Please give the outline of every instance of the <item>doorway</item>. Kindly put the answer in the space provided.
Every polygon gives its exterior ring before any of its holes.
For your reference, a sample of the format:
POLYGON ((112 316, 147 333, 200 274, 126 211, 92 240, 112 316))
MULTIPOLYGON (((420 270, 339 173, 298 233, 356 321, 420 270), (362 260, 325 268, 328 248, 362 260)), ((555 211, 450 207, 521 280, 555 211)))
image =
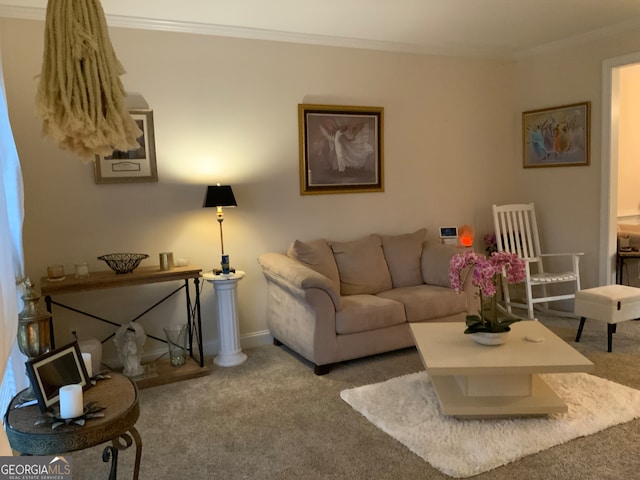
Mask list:
POLYGON ((602 153, 601 175, 600 226, 599 277, 599 285, 605 285, 615 283, 615 260, 617 244, 616 234, 618 207, 618 199, 619 111, 620 83, 620 71, 623 67, 640 63, 640 52, 605 60, 603 64, 602 153))

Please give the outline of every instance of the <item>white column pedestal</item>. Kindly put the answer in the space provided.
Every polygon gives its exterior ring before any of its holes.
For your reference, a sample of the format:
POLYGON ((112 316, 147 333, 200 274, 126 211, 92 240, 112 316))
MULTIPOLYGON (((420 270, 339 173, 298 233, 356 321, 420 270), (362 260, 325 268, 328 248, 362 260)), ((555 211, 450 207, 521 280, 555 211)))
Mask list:
POLYGON ((235 366, 243 363, 248 358, 241 350, 239 339, 239 329, 237 305, 237 284, 244 276, 244 272, 240 271, 234 273, 225 275, 216 275, 212 273, 207 273, 203 275, 204 279, 213 285, 216 295, 218 323, 219 329, 219 340, 220 346, 218 354, 214 359, 214 363, 219 366, 226 367, 235 366))

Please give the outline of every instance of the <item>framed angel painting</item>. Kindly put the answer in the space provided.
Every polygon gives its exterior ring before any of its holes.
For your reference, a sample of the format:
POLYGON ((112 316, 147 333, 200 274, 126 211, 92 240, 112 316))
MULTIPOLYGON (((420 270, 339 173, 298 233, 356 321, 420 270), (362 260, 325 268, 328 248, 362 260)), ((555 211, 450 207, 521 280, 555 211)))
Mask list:
POLYGON ((300 191, 301 195, 316 194, 370 192, 384 192, 383 129, 384 111, 382 107, 367 107, 300 104, 298 108, 300 160, 300 191))

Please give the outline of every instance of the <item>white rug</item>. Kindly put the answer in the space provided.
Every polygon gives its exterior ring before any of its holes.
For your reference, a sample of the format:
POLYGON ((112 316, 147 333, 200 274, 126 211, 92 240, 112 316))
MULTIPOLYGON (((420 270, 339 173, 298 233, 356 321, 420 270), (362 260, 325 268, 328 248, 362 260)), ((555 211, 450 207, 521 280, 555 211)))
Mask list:
POLYGON ((485 420, 461 420, 441 415, 436 395, 426 371, 395 378, 381 383, 363 386, 342 391, 340 397, 379 428, 396 439, 440 471, 455 478, 463 478, 479 474, 529 455, 582 436, 590 435, 611 426, 629 421, 640 416, 640 391, 591 375, 580 373, 542 375, 545 380, 568 405, 568 413, 546 417, 485 420))

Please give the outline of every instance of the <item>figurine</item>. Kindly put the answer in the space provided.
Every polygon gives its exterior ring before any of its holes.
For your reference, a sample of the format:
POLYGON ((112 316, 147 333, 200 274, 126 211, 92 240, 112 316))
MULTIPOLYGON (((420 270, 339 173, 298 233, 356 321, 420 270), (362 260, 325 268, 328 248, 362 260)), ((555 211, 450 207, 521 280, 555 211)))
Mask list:
POLYGON ((124 367, 123 374, 132 377, 142 375, 144 369, 141 364, 141 359, 143 351, 143 347, 146 340, 146 336, 141 325, 130 321, 128 324, 122 326, 115 334, 114 341, 116 347, 121 361, 124 367))

